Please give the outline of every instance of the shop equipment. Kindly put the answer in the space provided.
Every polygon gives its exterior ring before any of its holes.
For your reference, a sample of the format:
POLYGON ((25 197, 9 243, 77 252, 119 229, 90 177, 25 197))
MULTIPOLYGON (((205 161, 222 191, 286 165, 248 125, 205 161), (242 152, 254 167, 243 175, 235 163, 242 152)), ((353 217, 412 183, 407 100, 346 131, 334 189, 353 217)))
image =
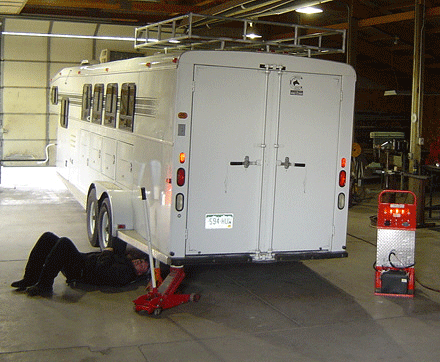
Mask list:
POLYGON ((377 238, 377 251, 375 271, 375 294, 392 296, 413 297, 414 293, 414 265, 415 243, 416 217, 416 197, 414 193, 410 191, 392 190, 383 190, 378 197, 377 238), (413 203, 400 203, 396 202, 398 194, 405 194, 413 197, 413 203))

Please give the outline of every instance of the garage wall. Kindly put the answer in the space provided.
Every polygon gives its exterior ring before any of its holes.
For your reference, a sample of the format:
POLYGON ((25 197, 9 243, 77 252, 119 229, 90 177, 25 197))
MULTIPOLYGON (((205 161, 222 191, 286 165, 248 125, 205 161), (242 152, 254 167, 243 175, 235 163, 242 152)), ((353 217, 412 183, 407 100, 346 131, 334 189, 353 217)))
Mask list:
POLYGON ((2 23, 1 45, 0 132, 0 156, 1 164, 5 166, 35 166, 54 165, 56 160, 55 147, 48 147, 49 162, 45 163, 40 162, 46 158, 46 146, 56 142, 56 132, 58 120, 49 114, 47 101, 49 96, 50 79, 56 72, 65 67, 80 64, 81 60, 98 61, 102 49, 126 52, 134 52, 132 41, 64 38, 48 37, 56 34, 90 36, 133 37, 134 33, 134 27, 97 24, 11 18, 0 19, 2 23), (46 36, 29 36, 22 33, 42 34, 46 36), (9 33, 21 33, 21 35, 13 35, 9 33))

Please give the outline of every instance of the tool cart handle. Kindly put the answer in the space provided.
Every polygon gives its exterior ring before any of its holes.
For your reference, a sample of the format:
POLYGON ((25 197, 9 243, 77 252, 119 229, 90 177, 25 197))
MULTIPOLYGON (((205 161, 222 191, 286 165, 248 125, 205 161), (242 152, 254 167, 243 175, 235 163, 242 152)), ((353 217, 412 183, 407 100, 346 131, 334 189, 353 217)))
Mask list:
POLYGON ((411 203, 407 203, 405 204, 415 205, 417 204, 416 197, 415 193, 411 191, 405 190, 384 190, 379 194, 378 199, 379 204, 385 203, 383 201, 383 196, 386 194, 391 194, 389 193, 398 194, 408 194, 412 195, 413 199, 413 202, 411 203))

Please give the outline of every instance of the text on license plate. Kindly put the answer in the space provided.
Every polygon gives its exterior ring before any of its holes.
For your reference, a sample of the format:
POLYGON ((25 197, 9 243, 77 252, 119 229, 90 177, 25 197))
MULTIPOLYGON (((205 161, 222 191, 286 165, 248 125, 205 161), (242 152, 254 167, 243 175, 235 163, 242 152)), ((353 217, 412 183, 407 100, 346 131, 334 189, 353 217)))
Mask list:
POLYGON ((233 219, 234 217, 232 213, 225 213, 223 214, 206 214, 205 217, 205 229, 231 229, 233 226, 233 219))

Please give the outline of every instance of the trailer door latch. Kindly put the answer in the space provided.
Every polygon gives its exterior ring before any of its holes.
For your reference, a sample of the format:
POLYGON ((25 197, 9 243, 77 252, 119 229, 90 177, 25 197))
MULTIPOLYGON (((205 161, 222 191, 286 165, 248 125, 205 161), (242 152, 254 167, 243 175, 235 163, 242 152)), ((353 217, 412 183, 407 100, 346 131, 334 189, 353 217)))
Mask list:
POLYGON ((232 166, 244 166, 244 168, 248 168, 251 165, 258 165, 258 161, 250 161, 249 156, 245 156, 244 161, 231 161, 230 164, 232 166))
POLYGON ((285 157, 285 161, 280 164, 282 167, 283 165, 285 169, 288 169, 292 164, 289 159, 289 157, 285 157))

